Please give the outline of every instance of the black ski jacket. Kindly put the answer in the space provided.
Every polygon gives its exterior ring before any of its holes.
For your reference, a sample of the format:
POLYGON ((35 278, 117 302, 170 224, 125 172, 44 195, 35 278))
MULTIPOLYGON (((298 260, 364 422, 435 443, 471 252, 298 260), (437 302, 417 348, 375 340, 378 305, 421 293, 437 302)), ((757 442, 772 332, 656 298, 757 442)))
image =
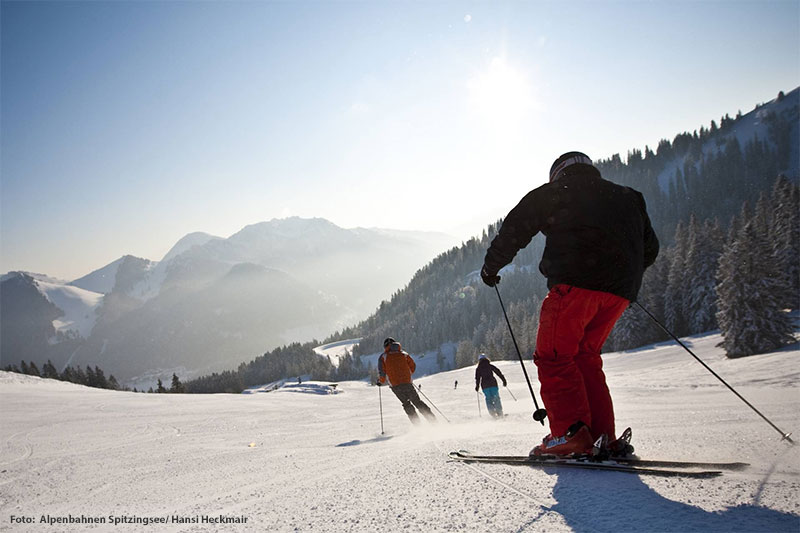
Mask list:
POLYGON ((505 387, 506 385, 506 379, 498 368, 491 364, 488 359, 480 359, 475 372, 476 390, 480 385, 482 389, 498 386, 497 382, 493 375, 493 373, 500 377, 505 387))
POLYGON ((544 185, 530 192, 509 212, 486 254, 484 266, 488 275, 495 275, 504 266, 510 263, 518 251, 528 245, 531 239, 541 231, 546 237, 546 246, 538 268, 548 280, 548 287, 563 283, 587 289, 608 292, 635 302, 641 284, 644 270, 654 262, 659 250, 659 242, 651 226, 642 194, 632 188, 618 185, 603 179, 594 165, 576 164, 568 168, 558 180, 544 185))

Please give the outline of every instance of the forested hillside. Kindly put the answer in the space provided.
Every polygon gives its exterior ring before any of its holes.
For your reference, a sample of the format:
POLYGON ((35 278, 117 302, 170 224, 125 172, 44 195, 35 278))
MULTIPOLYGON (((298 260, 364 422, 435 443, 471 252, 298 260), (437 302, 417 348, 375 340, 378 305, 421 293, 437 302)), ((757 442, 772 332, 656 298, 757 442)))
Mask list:
MULTIPOLYGON (((595 163, 605 178, 643 192, 652 221, 662 246, 658 260, 646 273, 638 301, 680 336, 724 327, 728 356, 748 355, 793 341, 783 308, 798 308, 800 295, 800 195, 798 191, 800 90, 795 90, 745 115, 727 116, 696 132, 678 134, 673 141, 662 140, 655 152, 649 149, 629 151, 625 163, 619 155, 595 163)), ((495 291, 482 284, 478 274, 486 251, 502 220, 489 225, 482 235, 443 253, 417 272, 407 285, 381 304, 374 314, 355 326, 336 333, 324 342, 361 337, 354 356, 380 351, 383 337, 396 337, 410 353, 436 350, 445 342, 457 343, 456 366, 473 365, 477 352, 485 352, 495 359, 517 358, 495 291)), ((501 273, 500 291, 521 349, 528 356, 534 349, 540 303, 547 291, 545 278, 537 271, 544 244, 543 235, 538 235, 501 273)), ((606 346, 606 350, 627 349, 668 338, 640 311, 632 307, 621 317, 606 346)), ((255 362, 241 366, 236 376, 248 376, 245 385, 258 384, 258 375, 252 372, 255 362)), ((347 361, 347 376, 368 372, 353 359, 347 361)), ((318 377, 337 375, 332 366, 326 371, 315 364, 318 377)), ((302 351, 311 352, 312 343, 302 351)))

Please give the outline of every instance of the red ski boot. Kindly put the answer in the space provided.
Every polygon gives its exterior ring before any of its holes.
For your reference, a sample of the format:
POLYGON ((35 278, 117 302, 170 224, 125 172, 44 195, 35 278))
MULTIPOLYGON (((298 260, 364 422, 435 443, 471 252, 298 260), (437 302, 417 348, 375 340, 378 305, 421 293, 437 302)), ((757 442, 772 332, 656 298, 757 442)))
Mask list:
POLYGON ((588 427, 584 423, 579 421, 574 424, 569 428, 564 436, 556 437, 549 435, 544 438, 542 444, 538 445, 532 449, 529 455, 534 456, 545 456, 549 455, 564 456, 591 454, 594 442, 588 427))

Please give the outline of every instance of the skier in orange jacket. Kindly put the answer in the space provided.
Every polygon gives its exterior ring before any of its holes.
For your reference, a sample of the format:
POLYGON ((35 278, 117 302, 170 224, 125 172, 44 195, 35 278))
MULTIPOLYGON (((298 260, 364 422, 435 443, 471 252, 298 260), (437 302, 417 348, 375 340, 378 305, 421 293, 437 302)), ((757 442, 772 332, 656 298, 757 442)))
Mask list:
POLYGON ((404 410, 411 421, 415 424, 419 422, 418 410, 427 419, 432 422, 437 421, 431 410, 420 398, 412 382, 412 375, 417 365, 409 354, 402 350, 400 343, 390 337, 384 340, 384 353, 379 357, 378 364, 379 377, 376 385, 380 386, 388 380, 391 389, 401 402, 404 410))

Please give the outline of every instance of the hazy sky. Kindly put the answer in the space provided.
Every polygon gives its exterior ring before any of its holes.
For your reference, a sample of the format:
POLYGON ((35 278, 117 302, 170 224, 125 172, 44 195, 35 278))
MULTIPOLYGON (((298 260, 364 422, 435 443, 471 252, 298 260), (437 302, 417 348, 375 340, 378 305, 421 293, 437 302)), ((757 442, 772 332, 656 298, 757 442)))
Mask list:
POLYGON ((26 270, 75 279, 128 253, 158 261, 181 236, 198 230, 226 238, 246 225, 285 216, 324 217, 345 228, 361 226, 440 231, 466 238, 507 212, 525 192, 543 183, 554 158, 573 148, 599 159, 649 145, 754 106, 800 85, 800 5, 799 1, 523 2, 297 1, 289 2, 2 2, 1 85, 0 271, 26 270))

